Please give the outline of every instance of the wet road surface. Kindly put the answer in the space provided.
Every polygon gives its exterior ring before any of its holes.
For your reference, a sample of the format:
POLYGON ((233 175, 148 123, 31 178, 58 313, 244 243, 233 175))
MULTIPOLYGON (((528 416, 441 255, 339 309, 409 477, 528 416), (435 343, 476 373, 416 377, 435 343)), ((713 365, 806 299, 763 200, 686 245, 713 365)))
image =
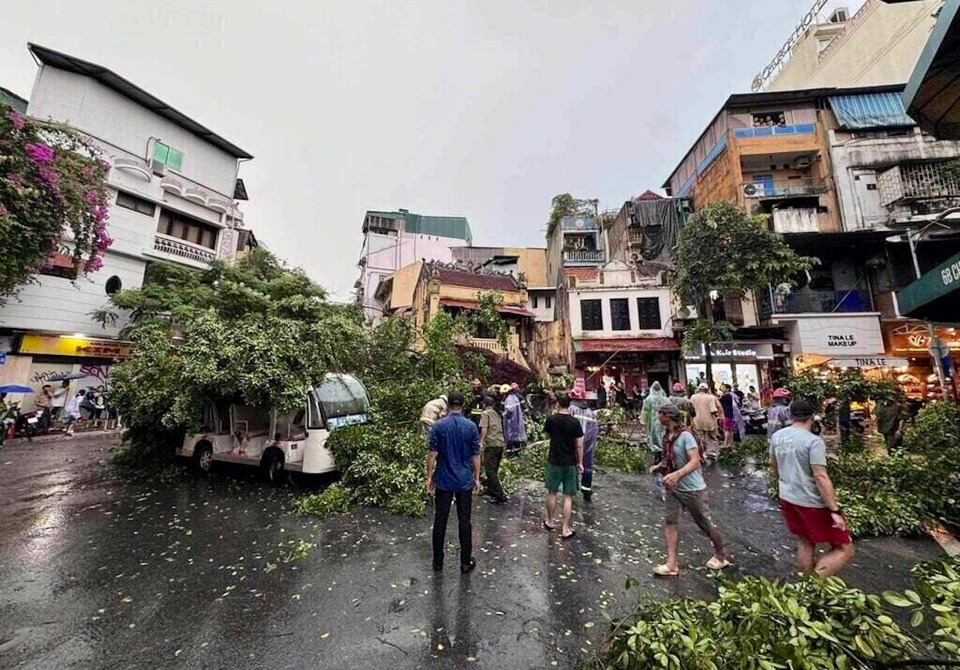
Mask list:
MULTIPOLYGON (((576 538, 566 541, 541 529, 542 494, 533 484, 502 507, 474 501, 474 537, 478 569, 466 577, 456 571, 456 522, 450 520, 447 571, 435 574, 430 567, 430 519, 405 519, 366 509, 323 522, 290 514, 291 503, 301 492, 292 488, 272 489, 234 471, 201 478, 186 475, 168 486, 119 480, 103 464, 109 442, 102 435, 0 448, 0 668, 491 668, 532 669, 573 667, 602 642, 604 616, 625 613, 636 596, 622 589, 628 575, 640 580, 639 590, 655 596, 713 596, 716 586, 703 567, 710 546, 687 517, 681 520, 681 577, 655 582, 649 568, 662 561, 661 504, 651 479, 606 472, 596 479, 594 502, 575 506, 576 538)), ((735 563, 728 575, 792 576, 792 542, 760 481, 716 471, 708 474, 713 511, 735 563)), ((909 585, 911 565, 942 554, 933 541, 884 539, 860 542, 855 563, 842 574, 851 584, 873 592, 909 585)))

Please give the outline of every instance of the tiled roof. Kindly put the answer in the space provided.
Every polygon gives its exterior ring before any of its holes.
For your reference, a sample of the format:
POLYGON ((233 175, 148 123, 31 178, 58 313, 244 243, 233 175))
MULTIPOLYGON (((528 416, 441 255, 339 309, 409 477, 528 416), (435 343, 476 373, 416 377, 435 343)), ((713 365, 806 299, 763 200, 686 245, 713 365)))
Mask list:
POLYGON ((632 199, 635 201, 651 201, 664 199, 663 196, 657 194, 650 190, 646 190, 645 192, 632 199))
POLYGON ((512 276, 503 274, 483 274, 444 268, 436 268, 442 284, 496 291, 515 291, 520 288, 512 276))
POLYGON ((599 270, 595 267, 568 267, 563 269, 566 277, 574 276, 579 280, 583 280, 592 281, 598 279, 599 275, 599 270))

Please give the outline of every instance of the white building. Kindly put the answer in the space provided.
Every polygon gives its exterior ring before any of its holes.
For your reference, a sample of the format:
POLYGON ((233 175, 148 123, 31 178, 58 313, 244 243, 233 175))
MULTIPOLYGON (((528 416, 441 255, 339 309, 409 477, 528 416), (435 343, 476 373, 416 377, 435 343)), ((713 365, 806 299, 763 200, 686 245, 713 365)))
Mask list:
POLYGON ((25 286, 17 298, 0 308, 0 351, 9 353, 0 369, 0 383, 24 383, 38 388, 50 376, 81 371, 89 374, 89 384, 80 379, 80 387, 104 382, 111 364, 128 353, 130 348, 115 340, 123 325, 122 321, 103 328, 91 318, 91 312, 106 307, 111 292, 140 287, 149 261, 168 261, 202 269, 214 258, 234 259, 239 241, 250 238, 240 233, 243 218, 236 201, 247 197, 238 175, 239 163, 253 156, 109 69, 31 43, 29 50, 40 65, 27 109, 29 117, 66 123, 86 134, 104 151, 103 158, 112 165, 107 180, 112 201, 107 227, 114 244, 103 254, 103 269, 86 277, 70 278, 72 267, 58 267, 25 286))
POLYGON ((754 90, 779 91, 819 88, 844 88, 902 84, 908 80, 932 31, 942 0, 920 0, 889 2, 882 0, 866 0, 854 14, 845 8, 837 9, 824 21, 818 20, 816 11, 802 18, 795 33, 797 37, 785 58, 778 64, 776 59, 760 73, 754 83, 754 90))
POLYGON ((380 281, 395 271, 418 261, 449 263, 454 260, 452 248, 472 245, 472 237, 469 224, 465 217, 423 216, 402 209, 398 211, 366 211, 362 228, 364 238, 359 264, 361 275, 355 285, 357 300, 371 320, 381 316, 375 297, 380 281))

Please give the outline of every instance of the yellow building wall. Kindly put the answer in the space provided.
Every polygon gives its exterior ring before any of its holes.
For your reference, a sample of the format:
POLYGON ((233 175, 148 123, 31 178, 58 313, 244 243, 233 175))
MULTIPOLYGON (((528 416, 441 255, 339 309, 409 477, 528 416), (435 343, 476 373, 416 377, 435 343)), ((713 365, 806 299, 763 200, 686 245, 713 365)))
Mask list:
MULTIPOLYGON (((828 87, 857 87, 907 83, 936 21, 933 14, 942 4, 941 0, 927 0, 894 4, 887 4, 881 0, 868 0, 819 56, 814 58, 799 57, 790 60, 777 77, 766 87, 765 91, 781 91, 828 87)), ((817 49, 813 42, 797 44, 796 50, 817 49)))
POLYGON ((709 203, 718 201, 736 203, 743 205, 740 185, 742 181, 739 156, 736 145, 728 139, 728 146, 700 176, 692 190, 695 208, 699 208, 709 203))
POLYGON ((411 307, 414 301, 414 293, 419 280, 423 265, 423 261, 417 261, 398 270, 392 273, 393 280, 393 284, 390 301, 391 309, 403 309, 411 307))
POLYGON ((544 287, 549 286, 547 274, 547 253, 546 249, 531 248, 511 248, 505 250, 506 254, 516 254, 518 257, 518 271, 524 275, 527 287, 544 287))

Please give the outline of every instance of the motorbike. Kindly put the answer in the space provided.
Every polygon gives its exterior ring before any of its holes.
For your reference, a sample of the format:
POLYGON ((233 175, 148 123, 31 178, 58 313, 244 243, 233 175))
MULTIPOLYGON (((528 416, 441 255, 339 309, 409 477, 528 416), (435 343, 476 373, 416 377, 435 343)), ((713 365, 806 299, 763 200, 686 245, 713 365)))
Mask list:
POLYGON ((28 442, 32 442, 33 437, 39 432, 42 413, 41 411, 33 411, 35 412, 18 413, 15 420, 15 437, 26 437, 28 442))
POLYGON ((749 412, 743 412, 745 424, 745 431, 747 435, 766 435, 767 413, 767 408, 760 408, 749 412))

